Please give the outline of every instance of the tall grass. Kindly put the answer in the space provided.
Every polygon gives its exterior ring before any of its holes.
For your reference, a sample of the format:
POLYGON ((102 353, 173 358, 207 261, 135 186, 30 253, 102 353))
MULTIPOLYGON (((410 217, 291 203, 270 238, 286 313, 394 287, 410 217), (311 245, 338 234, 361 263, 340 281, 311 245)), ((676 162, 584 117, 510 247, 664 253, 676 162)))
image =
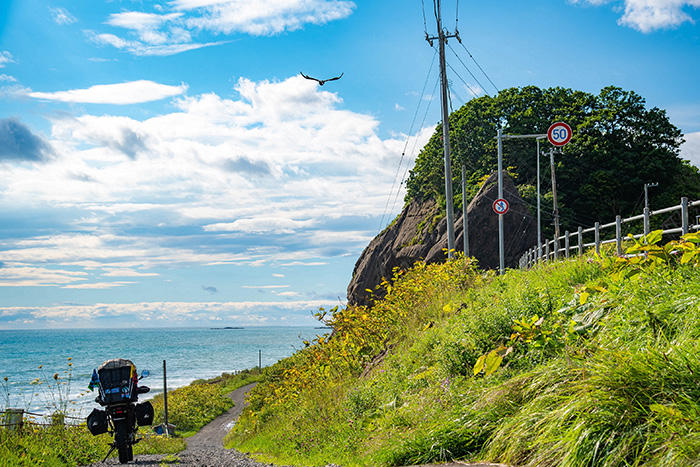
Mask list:
POLYGON ((334 462, 344 465, 410 465, 455 459, 480 460, 532 466, 655 466, 700 465, 700 301, 699 238, 690 236, 685 242, 662 246, 652 237, 633 243, 631 259, 589 256, 543 265, 529 271, 511 271, 501 277, 477 271, 464 257, 437 267, 420 265, 397 276, 385 299, 371 308, 336 310, 330 323, 334 334, 312 341, 307 348, 268 370, 255 390, 251 404, 227 442, 284 464, 309 465, 334 462), (488 355, 494 356, 487 371, 475 363, 488 355), (377 336, 360 342, 355 335, 377 336))

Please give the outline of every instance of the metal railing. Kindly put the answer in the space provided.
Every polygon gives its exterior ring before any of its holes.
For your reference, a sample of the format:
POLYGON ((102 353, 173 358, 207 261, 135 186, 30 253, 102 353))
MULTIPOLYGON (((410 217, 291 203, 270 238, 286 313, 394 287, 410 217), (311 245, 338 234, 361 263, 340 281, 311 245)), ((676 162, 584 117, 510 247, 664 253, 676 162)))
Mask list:
POLYGON ((643 214, 624 219, 617 215, 615 222, 601 225, 598 221, 594 227, 584 229, 580 226, 576 232, 566 231, 564 235, 528 249, 520 258, 519 265, 521 269, 526 269, 539 262, 544 262, 561 258, 559 257, 569 258, 571 254, 582 255, 585 249, 595 248, 596 254, 600 254, 601 245, 615 243, 617 255, 623 255, 622 244, 624 239, 622 226, 628 223, 643 220, 643 233, 633 234, 636 239, 650 233, 650 217, 680 211, 681 217, 681 227, 663 230, 663 235, 684 235, 694 230, 700 230, 700 223, 691 224, 689 217, 690 208, 700 206, 700 201, 689 202, 688 198, 683 197, 679 205, 653 211, 645 207, 643 214), (607 240, 601 240, 601 234, 605 229, 615 228, 615 237, 607 240), (593 242, 584 243, 584 236, 593 234, 593 242))

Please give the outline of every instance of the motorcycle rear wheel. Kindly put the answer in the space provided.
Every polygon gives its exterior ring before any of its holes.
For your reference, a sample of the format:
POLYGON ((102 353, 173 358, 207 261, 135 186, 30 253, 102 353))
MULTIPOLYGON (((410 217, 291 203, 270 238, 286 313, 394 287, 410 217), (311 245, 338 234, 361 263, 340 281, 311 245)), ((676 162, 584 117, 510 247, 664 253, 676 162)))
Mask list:
POLYGON ((131 443, 129 441, 129 434, 128 425, 124 419, 119 421, 115 422, 115 430, 114 439, 117 447, 119 458, 119 462, 123 464, 127 463, 133 459, 133 451, 131 443))

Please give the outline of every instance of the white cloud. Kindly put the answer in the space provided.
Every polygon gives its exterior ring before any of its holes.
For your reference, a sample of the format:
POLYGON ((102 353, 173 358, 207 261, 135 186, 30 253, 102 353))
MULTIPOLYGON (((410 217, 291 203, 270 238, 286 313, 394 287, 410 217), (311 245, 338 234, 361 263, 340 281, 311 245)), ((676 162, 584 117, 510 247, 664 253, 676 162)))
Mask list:
POLYGON ((68 289, 81 289, 100 290, 109 289, 117 287, 121 287, 129 284, 133 284, 135 282, 118 281, 120 282, 104 282, 94 283, 74 284, 66 285, 61 288, 68 289))
MULTIPOLYGON (((176 98, 172 112, 142 119, 105 115, 53 116, 50 142, 57 155, 42 166, 8 165, 0 174, 3 195, 0 205, 4 212, 41 219, 60 219, 59 226, 47 225, 35 236, 21 240, 4 238, 2 275, 15 284, 79 288, 127 286, 124 282, 107 282, 105 277, 138 281, 160 274, 159 281, 168 281, 166 270, 226 265, 288 267, 328 265, 328 258, 358 254, 376 232, 364 231, 360 220, 381 217, 406 138, 403 134, 387 140, 377 137, 377 122, 373 117, 344 110, 339 96, 297 76, 279 82, 238 80, 236 99, 207 94, 176 98), (36 268, 31 274, 16 268, 36 268)), ((427 140, 433 129, 425 129, 418 139, 427 140)))
POLYGON ((123 105, 149 102, 184 94, 188 88, 184 83, 178 86, 165 85, 146 80, 139 80, 130 82, 105 85, 96 85, 86 89, 80 89, 52 92, 28 92, 29 96, 38 99, 75 103, 108 104, 114 104, 123 105))
POLYGON ((697 132, 684 135, 685 143, 681 147, 681 151, 680 155, 682 159, 689 160, 694 166, 700 167, 700 132, 697 132))
POLYGON ((136 55, 148 56, 153 55, 160 56, 171 55, 194 49, 221 44, 223 42, 201 41, 195 40, 200 34, 219 35, 245 34, 256 35, 274 35, 297 30, 308 24, 320 25, 349 16, 355 7, 354 3, 344 0, 286 0, 282 2, 272 2, 266 0, 177 0, 169 3, 170 11, 165 12, 161 9, 156 13, 133 11, 124 11, 110 15, 106 24, 112 27, 125 29, 128 37, 92 31, 85 31, 91 41, 99 44, 109 45, 136 55))
POLYGON ((0 81, 14 82, 18 81, 13 77, 5 74, 0 74, 0 81))
POLYGON ((623 16, 619 19, 618 24, 630 27, 644 33, 649 33, 657 30, 677 27, 686 22, 694 23, 693 19, 687 11, 687 7, 696 8, 700 7, 700 0, 625 0, 621 2, 609 0, 569 0, 572 4, 585 3, 597 6, 609 3, 617 4, 622 3, 624 11, 623 16))
MULTIPOLYGON (((44 286, 53 286, 69 284, 79 281, 85 281, 87 278, 87 273, 82 271, 72 271, 65 269, 51 269, 44 267, 23 266, 21 265, 13 267, 0 267, 0 286, 7 287, 44 286)), ((8 258, 3 258, 6 262, 8 258)))
POLYGON ((58 7, 49 7, 52 17, 55 23, 59 25, 69 25, 78 22, 76 18, 64 8, 58 7))
POLYGON ((251 219, 240 219, 230 223, 222 223, 207 225, 204 226, 204 230, 209 232, 226 231, 239 231, 249 233, 263 233, 267 232, 280 233, 293 233, 299 229, 309 227, 313 225, 316 221, 299 221, 292 219, 273 216, 268 217, 262 216, 251 219))
POLYGON ((289 321, 290 314, 295 314, 295 321, 301 321, 308 325, 315 324, 308 311, 329 305, 329 301, 319 300, 278 301, 206 302, 150 302, 128 303, 99 303, 92 305, 80 305, 72 304, 38 307, 0 307, 0 316, 7 318, 15 316, 24 321, 31 321, 34 326, 55 322, 69 322, 79 326, 91 323, 95 318, 106 319, 128 316, 132 324, 146 324, 150 326, 162 319, 166 323, 176 323, 223 319, 244 324, 275 324, 285 315, 289 321))
POLYGON ((12 56, 9 52, 5 51, 0 51, 0 68, 4 67, 6 64, 11 63, 15 63, 15 62, 12 56))
POLYGON ((194 10, 194 14, 186 20, 187 25, 194 29, 201 29, 223 34, 242 33, 254 35, 273 35, 296 30, 303 28, 307 24, 319 25, 350 16, 355 5, 351 2, 340 0, 288 0, 284 2, 271 2, 267 0, 237 0, 209 2, 185 0, 174 1, 174 5, 177 9, 190 11, 194 10))

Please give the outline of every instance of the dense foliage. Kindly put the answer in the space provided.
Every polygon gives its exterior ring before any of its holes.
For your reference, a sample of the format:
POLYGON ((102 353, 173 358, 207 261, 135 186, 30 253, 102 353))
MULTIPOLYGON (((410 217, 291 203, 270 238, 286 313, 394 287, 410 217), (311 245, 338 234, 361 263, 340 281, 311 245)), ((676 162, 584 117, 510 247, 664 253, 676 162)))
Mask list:
POLYGON ((639 240, 628 239, 630 257, 590 256, 540 266, 532 271, 509 271, 505 276, 478 273, 460 257, 443 265, 419 266, 398 276, 386 297, 371 310, 356 308, 335 311, 329 323, 334 329, 333 335, 319 338, 302 351, 269 369, 253 394, 253 400, 228 442, 286 465, 413 465, 453 459, 483 460, 518 465, 566 466, 695 465, 700 461, 700 383, 700 269, 700 234, 689 235, 682 241, 661 246, 659 231, 639 240))
MULTIPOLYGON (((659 186, 649 190, 652 207, 661 208, 677 204, 682 196, 700 199, 700 176, 698 169, 679 158, 679 148, 683 141, 681 131, 670 123, 665 111, 657 108, 647 109, 643 98, 634 92, 608 86, 597 95, 561 88, 540 89, 534 86, 502 90, 496 97, 484 96, 470 101, 450 116, 450 130, 454 191, 460 193, 461 166, 465 165, 468 175, 468 199, 475 195, 483 178, 497 168, 497 143, 495 137, 499 124, 505 135, 544 134, 553 122, 566 121, 573 129, 573 138, 560 155, 555 155, 558 198, 563 229, 576 230, 578 226, 588 227, 599 221, 604 223, 612 221, 617 214, 626 217, 640 213, 643 206, 643 188, 645 183, 658 182, 659 186)), ((441 125, 420 153, 407 183, 408 191, 407 199, 435 198, 444 201, 444 169, 441 125)), ((536 144, 533 139, 504 141, 504 165, 515 178, 520 193, 532 206, 536 205, 536 144)), ((551 189, 549 156, 540 157, 543 195, 551 201, 551 189)), ((548 153, 550 145, 544 140, 540 148, 548 153)), ((455 196, 456 205, 460 205, 462 196, 455 196)), ((551 207, 544 210, 543 215, 548 217, 551 207)))

